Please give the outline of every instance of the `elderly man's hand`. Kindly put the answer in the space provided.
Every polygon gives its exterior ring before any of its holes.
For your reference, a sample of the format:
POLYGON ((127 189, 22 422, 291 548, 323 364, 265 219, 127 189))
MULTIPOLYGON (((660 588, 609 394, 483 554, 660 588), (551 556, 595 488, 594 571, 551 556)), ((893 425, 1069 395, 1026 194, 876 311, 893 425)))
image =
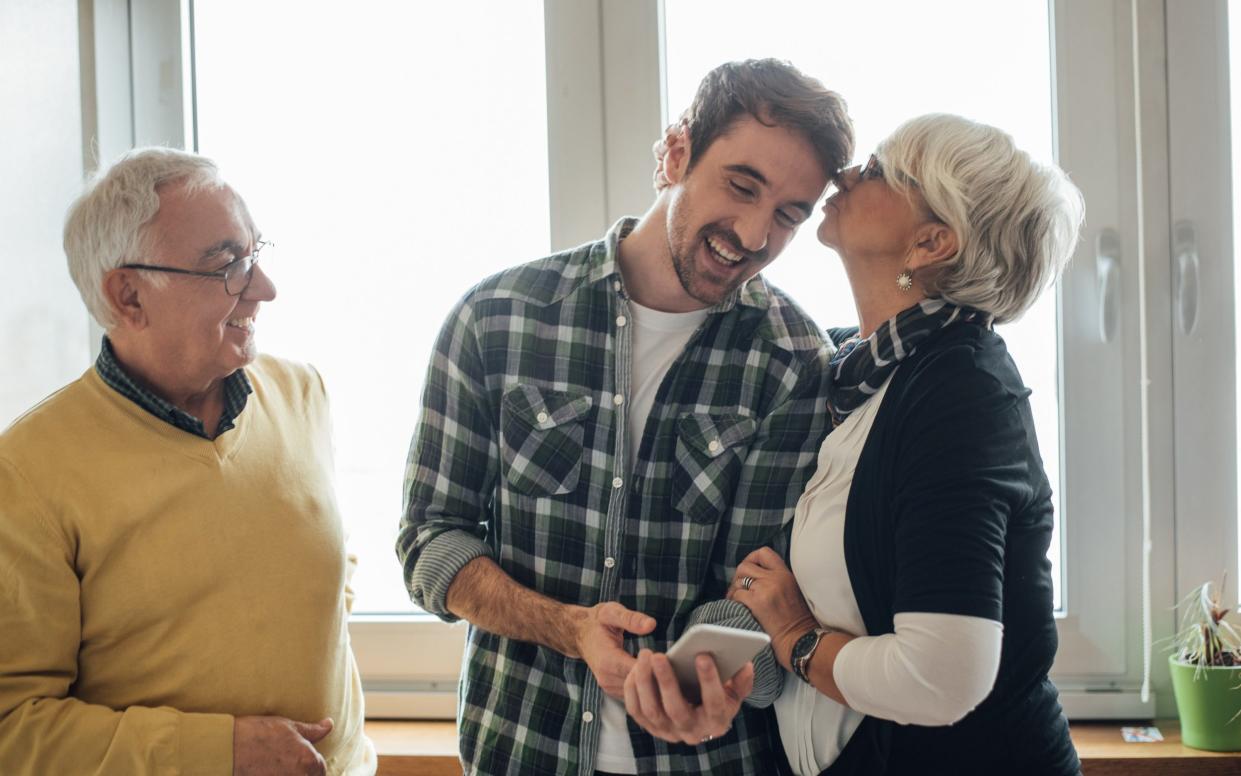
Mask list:
POLYGON ((326 772, 326 762, 313 745, 328 735, 334 726, 330 718, 314 723, 306 723, 275 716, 249 716, 234 718, 233 776, 274 776, 288 774, 300 776, 323 776, 326 772))
POLYGON ((707 654, 699 654, 695 659, 702 700, 701 705, 693 705, 684 697, 667 656, 644 649, 640 651, 636 663, 625 682, 625 701, 627 711, 641 727, 653 735, 668 742, 700 745, 726 734, 744 699, 752 691, 755 677, 753 664, 749 663, 726 682, 721 682, 715 663, 707 654))

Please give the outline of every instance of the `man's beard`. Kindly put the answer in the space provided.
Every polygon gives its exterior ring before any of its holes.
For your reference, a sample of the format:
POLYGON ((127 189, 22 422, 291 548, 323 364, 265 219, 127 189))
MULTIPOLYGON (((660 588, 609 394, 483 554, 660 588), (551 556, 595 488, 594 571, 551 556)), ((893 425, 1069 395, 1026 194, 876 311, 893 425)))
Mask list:
POLYGON ((678 212, 669 231, 669 251, 674 270, 683 289, 690 297, 708 306, 715 306, 751 278, 753 274, 739 276, 730 281, 711 282, 710 277, 700 272, 696 262, 696 254, 700 247, 710 252, 710 248, 705 246, 707 237, 712 236, 732 250, 747 257, 741 261, 757 263, 761 267, 767 258, 765 250, 753 255, 740 247, 741 241, 732 230, 713 224, 702 227, 690 242, 684 236, 689 229, 682 214, 678 212))

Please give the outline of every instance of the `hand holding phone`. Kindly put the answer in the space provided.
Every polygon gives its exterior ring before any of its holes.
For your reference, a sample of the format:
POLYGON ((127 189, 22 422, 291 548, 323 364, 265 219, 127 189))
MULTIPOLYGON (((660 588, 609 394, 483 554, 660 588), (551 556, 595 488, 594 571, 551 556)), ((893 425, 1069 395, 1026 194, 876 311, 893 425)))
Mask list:
POLYGON ((712 657, 722 682, 728 681, 770 642, 770 638, 766 633, 712 624, 698 624, 691 627, 672 645, 667 654, 682 691, 688 700, 698 704, 701 698, 695 661, 698 654, 706 653, 712 657))

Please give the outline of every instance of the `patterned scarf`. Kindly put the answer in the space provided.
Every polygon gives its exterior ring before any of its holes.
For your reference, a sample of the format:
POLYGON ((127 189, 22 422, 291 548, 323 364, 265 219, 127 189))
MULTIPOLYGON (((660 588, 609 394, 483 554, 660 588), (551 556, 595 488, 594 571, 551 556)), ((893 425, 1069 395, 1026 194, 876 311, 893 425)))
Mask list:
POLYGON ((829 363, 830 377, 828 404, 834 427, 842 424, 851 412, 861 406, 876 393, 903 359, 914 352, 918 344, 935 332, 957 321, 971 321, 990 328, 992 317, 980 311, 951 304, 941 299, 926 299, 900 313, 879 326, 870 336, 864 339, 855 335, 841 343, 829 363))

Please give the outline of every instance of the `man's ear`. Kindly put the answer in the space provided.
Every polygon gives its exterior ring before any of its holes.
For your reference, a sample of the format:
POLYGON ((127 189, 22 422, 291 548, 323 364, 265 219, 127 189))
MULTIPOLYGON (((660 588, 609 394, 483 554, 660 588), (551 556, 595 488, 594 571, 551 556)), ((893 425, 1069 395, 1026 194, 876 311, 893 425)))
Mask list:
POLYGON ((654 174, 654 186, 657 193, 670 186, 680 182, 684 177, 687 170, 690 156, 690 141, 687 121, 683 120, 669 126, 665 131, 664 137, 654 145, 653 150, 656 160, 656 168, 654 174))
POLYGON ((955 257, 959 251, 959 242, 954 230, 944 223, 936 221, 926 223, 919 227, 915 233, 915 242, 913 251, 906 264, 909 269, 915 272, 933 267, 955 257))
POLYGON ((105 275, 103 282, 104 297, 120 325, 139 330, 145 328, 148 321, 139 287, 135 284, 137 271, 117 268, 110 271, 105 275))

